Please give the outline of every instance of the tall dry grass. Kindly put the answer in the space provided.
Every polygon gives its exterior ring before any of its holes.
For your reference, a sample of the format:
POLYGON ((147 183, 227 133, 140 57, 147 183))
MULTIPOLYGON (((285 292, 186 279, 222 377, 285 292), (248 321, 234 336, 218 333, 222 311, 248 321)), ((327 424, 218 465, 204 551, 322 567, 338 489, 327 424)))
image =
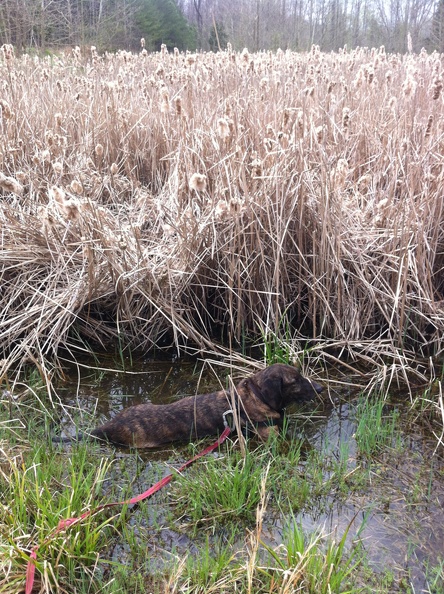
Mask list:
POLYGON ((227 342, 279 331, 288 320, 296 343, 312 337, 318 352, 351 355, 376 365, 381 373, 399 377, 416 358, 426 361, 419 373, 429 375, 427 358, 442 355, 444 330, 443 179, 444 128, 441 55, 387 55, 383 49, 324 54, 315 48, 309 53, 256 53, 180 54, 173 52, 103 55, 77 48, 61 57, 17 57, 10 47, 3 46, 0 56, 0 133, 1 241, 0 336, 4 366, 30 358, 39 363, 84 339, 108 345, 117 338, 132 348, 173 345, 178 349, 217 350, 216 336, 227 342))

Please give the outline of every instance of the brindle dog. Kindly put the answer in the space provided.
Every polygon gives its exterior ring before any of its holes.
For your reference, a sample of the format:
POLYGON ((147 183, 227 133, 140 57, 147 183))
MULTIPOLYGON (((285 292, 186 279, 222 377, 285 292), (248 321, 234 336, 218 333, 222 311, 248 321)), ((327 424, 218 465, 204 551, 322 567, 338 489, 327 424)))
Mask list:
MULTIPOLYGON (((279 363, 270 366, 240 381, 234 390, 222 390, 208 394, 187 397, 167 405, 142 404, 129 407, 118 414, 111 420, 87 434, 79 434, 77 440, 87 436, 108 441, 116 445, 143 448, 158 447, 169 442, 195 439, 223 431, 225 419, 224 413, 234 408, 240 427, 251 426, 262 439, 267 439, 270 430, 270 426, 282 419, 284 409, 291 403, 309 400, 322 391, 322 386, 303 377, 295 367, 279 363)), ((54 437, 55 442, 73 441, 69 438, 54 437)))

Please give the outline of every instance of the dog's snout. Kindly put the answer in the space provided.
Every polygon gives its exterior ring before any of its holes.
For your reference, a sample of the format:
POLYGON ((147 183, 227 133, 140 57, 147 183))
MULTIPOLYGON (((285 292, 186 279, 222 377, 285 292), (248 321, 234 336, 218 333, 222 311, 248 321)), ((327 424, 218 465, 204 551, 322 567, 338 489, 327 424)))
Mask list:
POLYGON ((313 388, 316 393, 320 394, 323 390, 324 389, 323 386, 320 385, 313 381, 311 381, 312 388, 313 388))

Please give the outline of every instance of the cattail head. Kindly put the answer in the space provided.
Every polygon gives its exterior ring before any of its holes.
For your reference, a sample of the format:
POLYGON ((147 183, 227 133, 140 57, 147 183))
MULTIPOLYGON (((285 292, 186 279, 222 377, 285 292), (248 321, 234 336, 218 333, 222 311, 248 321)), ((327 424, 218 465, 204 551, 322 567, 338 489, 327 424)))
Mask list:
POLYGON ((176 96, 174 100, 175 110, 176 108, 176 114, 180 116, 182 112, 182 100, 180 96, 176 96))
POLYGON ((226 201, 222 199, 217 202, 214 212, 214 217, 218 220, 225 218, 226 218, 229 213, 229 207, 226 201))
POLYGON ((346 180, 350 170, 349 169, 346 159, 340 158, 337 163, 336 168, 333 173, 332 178, 333 186, 338 189, 343 189, 345 185, 346 180))
POLYGON ((3 57, 7 62, 13 59, 14 57, 14 48, 12 44, 3 44, 0 48, 0 52, 3 57))
POLYGON ((430 114, 428 118, 428 120, 425 132, 425 136, 426 138, 430 136, 431 130, 433 123, 433 121, 434 119, 432 114, 430 114))
POLYGON ((348 130, 349 126, 350 118, 350 110, 348 107, 344 107, 342 111, 342 126, 344 130, 348 130))
POLYGON ((117 163, 113 162, 110 167, 110 172, 113 176, 117 174, 119 169, 117 163))
POLYGON ((408 98, 413 96, 415 92, 417 84, 411 72, 408 72, 405 80, 402 86, 403 91, 406 97, 408 97, 408 98))
POLYGON ((96 156, 100 159, 102 158, 104 153, 104 149, 103 145, 99 143, 100 144, 97 144, 94 150, 96 156))
POLYGON ((319 143, 323 140, 324 134, 324 128, 321 124, 320 126, 317 126, 314 131, 317 142, 319 142, 319 143))
POLYGON ((12 118, 12 112, 9 105, 7 101, 1 98, 0 103, 0 113, 3 118, 7 120, 12 118))
POLYGON ((63 163, 60 161, 55 161, 52 163, 52 167, 55 173, 60 176, 61 175, 63 174, 63 163))
POLYGON ((285 128, 288 123, 290 116, 290 112, 288 108, 284 108, 283 113, 283 127, 285 128))
POLYGON ((76 194, 81 195, 83 194, 83 186, 79 180, 75 179, 71 181, 70 187, 71 191, 76 194))
POLYGON ((142 37, 140 41, 141 47, 143 50, 145 47, 145 38, 142 37))
POLYGON ((0 172, 0 188, 6 192, 13 193, 19 196, 23 194, 24 189, 22 185, 15 179, 11 177, 7 176, 0 172))
POLYGON ((68 221, 77 219, 80 214, 80 203, 75 198, 71 198, 67 199, 64 191, 61 187, 53 186, 49 191, 50 199, 57 203, 59 209, 62 214, 68 221))
POLYGON ((161 113, 168 113, 170 112, 170 108, 169 93, 166 87, 162 87, 160 92, 161 94, 161 102, 160 109, 161 113))
POLYGON ((433 101, 439 99, 443 86, 443 82, 441 76, 437 76, 433 79, 431 87, 433 101))
POLYGON ((257 153, 256 153, 250 164, 251 168, 251 174, 253 178, 262 176, 262 161, 258 158, 257 153))
POLYGON ((189 186, 191 190, 195 190, 197 192, 203 192, 207 189, 206 188, 207 179, 205 175, 198 173, 194 173, 191 177, 189 182, 189 186))
POLYGON ((50 163, 51 159, 51 154, 49 150, 47 149, 46 149, 42 151, 40 155, 40 161, 43 165, 45 163, 50 163))
POLYGON ((218 136, 222 139, 226 139, 227 138, 231 135, 230 126, 228 120, 225 118, 219 118, 217 122, 217 132, 218 136))

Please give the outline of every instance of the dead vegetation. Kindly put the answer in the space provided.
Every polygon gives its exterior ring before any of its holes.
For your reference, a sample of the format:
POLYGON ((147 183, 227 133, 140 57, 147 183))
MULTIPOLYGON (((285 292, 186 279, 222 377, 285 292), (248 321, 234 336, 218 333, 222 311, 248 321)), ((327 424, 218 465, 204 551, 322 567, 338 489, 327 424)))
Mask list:
MULTIPOLYGON (((319 353, 327 345, 376 365, 379 373, 398 377, 414 360, 440 357, 444 333, 443 216, 444 136, 441 55, 387 55, 383 48, 324 55, 315 46, 310 53, 257 53, 180 54, 176 52, 104 55, 75 49, 59 57, 16 56, 12 47, 3 45, 0 56, 0 213, 2 229, 0 334, 4 369, 30 358, 40 364, 83 341, 107 346, 118 337, 124 347, 149 349, 154 345, 214 352, 219 349, 215 337, 234 342, 280 331, 288 320, 293 337, 315 338, 319 353)), ((419 372, 430 379, 428 364, 419 372)))

